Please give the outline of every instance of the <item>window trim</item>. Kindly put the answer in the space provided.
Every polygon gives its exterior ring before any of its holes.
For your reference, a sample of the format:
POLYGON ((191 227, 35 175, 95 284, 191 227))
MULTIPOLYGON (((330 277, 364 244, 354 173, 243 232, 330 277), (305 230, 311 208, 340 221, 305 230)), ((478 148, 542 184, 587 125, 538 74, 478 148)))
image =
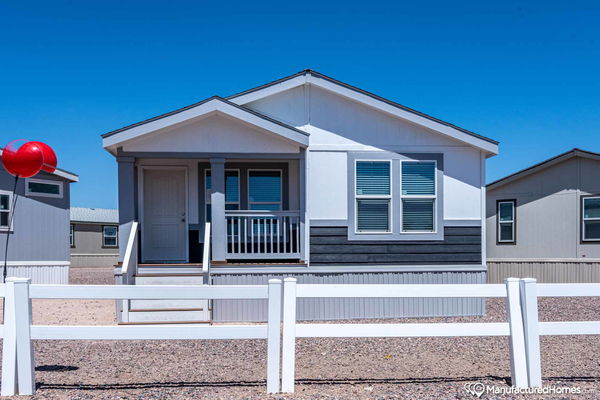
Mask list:
POLYGON ((283 211, 283 169, 272 169, 248 168, 247 171, 247 196, 246 194, 247 200, 247 206, 248 210, 256 211, 260 212, 262 210, 252 210, 251 206, 255 204, 262 204, 266 205, 275 204, 279 204, 279 211, 283 211), (279 172, 280 182, 279 188, 280 194, 280 202, 250 202, 250 173, 255 171, 260 172, 279 172))
POLYGON ((426 234, 435 234, 438 232, 437 213, 438 185, 438 176, 437 178, 438 164, 436 159, 421 159, 419 160, 400 160, 400 208, 401 212, 400 217, 400 234, 415 234, 419 235, 426 234), (434 195, 405 195, 402 193, 403 179, 402 171, 404 163, 423 163, 427 162, 434 162, 434 195), (433 199, 433 231, 410 231, 404 230, 403 223, 403 219, 404 215, 403 211, 404 199, 433 199))
POLYGON ((393 233, 393 187, 393 164, 391 159, 376 159, 358 158, 354 160, 354 183, 352 188, 354 195, 354 233, 360 235, 388 235, 393 233), (390 169, 390 195, 357 195, 357 164, 360 162, 387 162, 390 169), (376 200, 385 199, 389 200, 388 211, 388 225, 389 229, 386 231, 362 231, 358 230, 358 201, 362 199, 371 199, 376 200))
POLYGON ((581 229, 580 227, 581 237, 581 244, 596 244, 600 243, 600 238, 596 239, 589 239, 585 237, 585 221, 596 221, 600 220, 600 218, 585 218, 585 200, 592 199, 600 199, 600 194, 593 195, 587 195, 581 196, 581 214, 580 221, 581 229))
POLYGON ((75 224, 71 223, 70 225, 69 232, 69 238, 70 246, 71 248, 75 248, 75 224))
POLYGON ((496 201, 496 243, 499 245, 516 245, 517 241, 517 199, 500 199, 496 201), (500 205, 503 203, 507 203, 512 204, 513 210, 513 216, 512 221, 508 222, 507 221, 501 222, 500 219, 500 205), (508 224, 508 223, 512 224, 512 240, 501 240, 500 231, 501 223, 508 224))
POLYGON ((29 197, 38 197, 59 198, 63 198, 63 182, 59 181, 43 179, 33 178, 26 178, 25 183, 25 195, 29 197), (32 192, 29 187, 29 182, 36 183, 54 185, 58 186, 59 190, 59 194, 32 192))
POLYGON ((118 225, 112 225, 108 224, 106 225, 102 225, 102 247, 105 248, 114 248, 118 247, 118 234, 119 229, 118 225), (107 236, 106 234, 105 233, 105 228, 108 227, 112 227, 116 228, 116 235, 114 236, 108 236, 109 237, 115 237, 115 245, 107 245, 105 240, 107 236))
MULTIPOLYGON (((210 189, 207 188, 207 180, 208 172, 211 171, 211 167, 204 169, 204 197, 204 207, 205 221, 209 221, 208 210, 208 205, 212 205, 211 200, 212 188, 210 189)), ((226 192, 225 195, 225 205, 234 204, 238 206, 238 211, 241 207, 241 172, 239 168, 225 168, 225 180, 226 178, 226 173, 233 171, 237 172, 238 180, 237 187, 238 185, 238 202, 231 202, 226 200, 226 192)))
POLYGON ((13 195, 12 191, 0 190, 0 195, 7 195, 8 197, 9 206, 8 210, 4 210, 0 211, 2 213, 7 213, 8 215, 8 221, 6 221, 10 223, 10 226, 0 226, 0 232, 11 232, 13 231, 14 223, 14 217, 11 221, 10 215, 12 211, 13 203, 13 195))

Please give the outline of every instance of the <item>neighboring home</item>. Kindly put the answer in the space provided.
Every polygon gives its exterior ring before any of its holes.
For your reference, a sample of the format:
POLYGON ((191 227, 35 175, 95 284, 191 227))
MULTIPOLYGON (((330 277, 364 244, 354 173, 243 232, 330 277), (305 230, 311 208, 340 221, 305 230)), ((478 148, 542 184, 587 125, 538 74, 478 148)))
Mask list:
POLYGON ((80 207, 72 207, 70 215, 70 233, 69 237, 71 249, 71 267, 112 267, 117 264, 119 251, 118 248, 118 210, 114 209, 86 208, 80 207))
POLYGON ((10 232, 8 255, 8 277, 31 277, 33 283, 45 283, 68 284, 70 258, 68 237, 69 229, 70 183, 79 181, 77 175, 57 168, 54 173, 41 172, 33 177, 18 180, 17 195, 12 226, 9 227, 9 215, 14 204, 13 191, 15 178, 6 172, 4 168, 0 166, 0 246, 1 250, 0 263, 4 266, 4 251, 7 231, 10 232))
POLYGON ((487 185, 487 253, 490 282, 500 282, 507 277, 533 277, 542 282, 600 282, 600 154, 578 149, 574 149, 487 185))
MULTIPOLYGON (((117 276, 121 282, 143 284, 202 282, 202 260, 205 222, 212 222, 210 284, 264 284, 272 277, 297 277, 299 282, 372 284, 377 283, 482 283, 487 279, 484 252, 485 160, 499 152, 495 141, 424 114, 310 70, 305 71, 227 98, 215 97, 103 135, 103 146, 118 162, 120 259, 129 260, 120 272, 136 276, 117 276), (129 234, 135 222, 139 222, 139 236, 129 234)), ((481 299, 385 299, 307 299, 299 305, 299 319, 363 318, 483 314, 485 305, 481 299)), ((159 311, 157 302, 133 302, 120 318, 130 321, 198 321, 209 318, 215 321, 253 321, 265 319, 264 302, 212 301, 212 316, 203 304, 163 303, 170 312, 159 311)))

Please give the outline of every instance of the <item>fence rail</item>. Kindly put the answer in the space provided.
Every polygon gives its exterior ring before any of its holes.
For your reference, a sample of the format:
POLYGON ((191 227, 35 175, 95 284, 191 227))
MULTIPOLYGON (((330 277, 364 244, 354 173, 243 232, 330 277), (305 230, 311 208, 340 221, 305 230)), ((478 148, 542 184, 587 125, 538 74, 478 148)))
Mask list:
POLYGON ((279 392, 280 378, 280 367, 281 280, 271 279, 267 285, 251 286, 168 286, 60 285, 30 285, 28 278, 8 278, 5 284, 0 286, 0 294, 5 297, 5 314, 4 325, 0 327, 3 340, 1 396, 6 396, 35 394, 35 384, 32 339, 69 340, 145 340, 226 339, 267 339, 267 392, 272 393, 279 392), (168 326, 48 326, 31 324, 31 299, 150 299, 154 300, 173 299, 268 299, 268 323, 260 325, 196 326, 174 325, 168 326))

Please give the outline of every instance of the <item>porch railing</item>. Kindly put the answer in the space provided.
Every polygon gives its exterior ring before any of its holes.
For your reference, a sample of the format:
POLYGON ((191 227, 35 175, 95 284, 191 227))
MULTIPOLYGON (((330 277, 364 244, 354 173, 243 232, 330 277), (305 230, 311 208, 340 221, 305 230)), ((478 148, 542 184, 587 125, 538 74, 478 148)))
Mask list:
POLYGON ((231 259, 301 259, 301 240, 300 211, 293 211, 226 210, 226 219, 227 245, 226 258, 231 259))

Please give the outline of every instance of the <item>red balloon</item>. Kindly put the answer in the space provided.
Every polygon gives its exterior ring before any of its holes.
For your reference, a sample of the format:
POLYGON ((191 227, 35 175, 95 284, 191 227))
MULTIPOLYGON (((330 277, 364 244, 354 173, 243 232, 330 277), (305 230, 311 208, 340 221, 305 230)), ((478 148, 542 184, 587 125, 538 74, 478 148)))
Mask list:
POLYGON ((38 141, 34 141, 29 143, 34 143, 39 146, 42 152, 43 159, 43 163, 42 170, 47 172, 52 173, 56 170, 57 164, 57 157, 55 153, 51 147, 46 144, 38 141))
POLYGON ((40 172, 44 163, 42 148, 34 142, 29 142, 23 139, 19 139, 10 143, 3 149, 2 156, 2 162, 5 168, 11 175, 25 178, 33 176, 40 172))

